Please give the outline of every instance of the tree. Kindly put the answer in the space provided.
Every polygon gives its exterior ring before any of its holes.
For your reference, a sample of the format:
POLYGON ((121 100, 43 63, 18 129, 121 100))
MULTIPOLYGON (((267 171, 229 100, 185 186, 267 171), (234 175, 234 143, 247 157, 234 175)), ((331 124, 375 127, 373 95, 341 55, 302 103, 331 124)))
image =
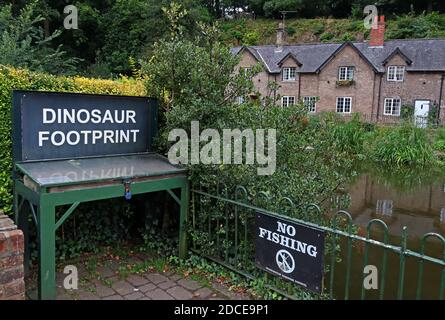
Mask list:
MULTIPOLYGON (((177 24, 185 20, 177 15, 179 11, 174 6, 165 11, 176 17, 173 21, 171 30, 176 30, 170 39, 160 41, 155 44, 153 54, 143 65, 143 72, 147 80, 147 91, 159 98, 163 107, 161 114, 163 121, 157 148, 162 153, 166 153, 172 143, 168 141, 169 132, 174 129, 182 129, 190 133, 191 121, 199 121, 200 130, 211 128, 218 130, 227 129, 277 129, 277 137, 276 172, 270 176, 257 176, 257 165, 244 164, 240 165, 215 164, 207 165, 189 165, 189 173, 192 183, 198 183, 206 187, 215 188, 218 183, 224 184, 232 190, 237 185, 245 185, 254 195, 261 191, 278 196, 289 196, 300 205, 321 201, 330 195, 337 185, 343 181, 338 173, 341 166, 349 167, 350 162, 336 146, 329 132, 323 129, 323 123, 310 124, 304 107, 299 105, 282 108, 273 104, 266 106, 259 104, 259 100, 249 100, 248 97, 253 88, 251 77, 261 69, 258 65, 249 74, 233 72, 239 58, 231 53, 229 48, 218 42, 218 28, 200 24, 200 35, 191 40, 183 37, 177 24), (245 103, 238 105, 235 98, 240 96, 245 97, 245 103)), ((271 202, 270 206, 279 205, 271 202)), ((247 150, 243 150, 244 158, 247 150)))
POLYGON ((269 0, 264 3, 264 4, 263 8, 264 12, 267 17, 281 17, 281 15, 280 11, 301 11, 304 5, 304 0, 269 0))

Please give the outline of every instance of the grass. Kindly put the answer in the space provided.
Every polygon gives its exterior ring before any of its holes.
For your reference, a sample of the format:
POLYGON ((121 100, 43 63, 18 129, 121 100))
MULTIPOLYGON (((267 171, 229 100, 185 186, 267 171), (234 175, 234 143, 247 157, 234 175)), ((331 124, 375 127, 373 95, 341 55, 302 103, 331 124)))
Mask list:
POLYGON ((322 130, 327 130, 333 138, 333 142, 337 148, 348 156, 360 160, 368 160, 393 165, 397 167, 416 167, 420 168, 435 165, 445 165, 445 128, 434 129, 430 128, 425 129, 416 127, 412 122, 408 121, 396 126, 382 126, 361 122, 355 113, 351 120, 346 121, 342 118, 330 113, 325 113, 312 117, 311 124, 317 126, 322 130))
POLYGON ((437 160, 434 155, 434 151, 427 130, 419 128, 409 124, 404 124, 394 128, 380 128, 376 135, 371 135, 367 145, 368 155, 374 160, 378 162, 382 162, 399 166, 426 166, 432 164, 437 160))

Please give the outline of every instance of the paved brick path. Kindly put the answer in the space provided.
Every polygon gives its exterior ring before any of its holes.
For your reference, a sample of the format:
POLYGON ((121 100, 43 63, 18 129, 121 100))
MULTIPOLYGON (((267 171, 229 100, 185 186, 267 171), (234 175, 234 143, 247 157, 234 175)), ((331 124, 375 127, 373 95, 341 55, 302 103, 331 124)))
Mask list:
POLYGON ((116 271, 119 266, 115 263, 110 266, 100 266, 95 270, 96 278, 92 279, 86 279, 81 275, 86 273, 82 266, 79 272, 80 281, 78 290, 65 290, 63 287, 63 279, 67 276, 60 271, 57 275, 57 299, 60 300, 192 300, 248 299, 248 296, 235 293, 231 291, 224 285, 216 283, 206 286, 202 283, 172 272, 161 273, 157 272, 147 272, 139 274, 131 274, 124 279, 120 278, 116 271))

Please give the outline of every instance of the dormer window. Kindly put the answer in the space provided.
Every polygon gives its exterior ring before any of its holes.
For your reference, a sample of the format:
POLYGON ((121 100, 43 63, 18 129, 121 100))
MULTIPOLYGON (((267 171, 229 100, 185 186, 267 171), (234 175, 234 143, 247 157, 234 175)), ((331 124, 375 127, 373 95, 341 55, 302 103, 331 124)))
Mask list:
POLYGON ((354 67, 350 66, 344 66, 339 68, 339 72, 338 79, 340 81, 352 81, 354 77, 354 67))
POLYGON ((282 73, 282 77, 283 81, 295 81, 296 79, 296 67, 284 67, 282 73))
POLYGON ((404 76, 405 68, 404 66, 388 66, 387 81, 396 81, 400 82, 404 80, 404 76))

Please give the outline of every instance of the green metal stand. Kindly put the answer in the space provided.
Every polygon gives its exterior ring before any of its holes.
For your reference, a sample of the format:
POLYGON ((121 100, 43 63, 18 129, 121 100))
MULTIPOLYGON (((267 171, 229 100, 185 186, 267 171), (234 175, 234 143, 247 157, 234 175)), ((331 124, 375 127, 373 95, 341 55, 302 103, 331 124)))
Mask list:
MULTIPOLYGON (((22 181, 14 179, 14 208, 16 216, 16 221, 25 234, 26 240, 28 236, 28 225, 29 212, 25 206, 29 205, 33 220, 37 224, 39 256, 39 272, 38 295, 39 299, 51 300, 56 298, 56 285, 55 240, 56 231, 77 207, 80 203, 84 202, 123 197, 125 190, 125 183, 100 186, 89 186, 78 188, 65 189, 61 191, 52 192, 50 188, 40 188, 37 192, 24 185, 22 181), (57 222, 55 213, 57 206, 72 205, 57 222)), ((179 254, 180 259, 185 259, 187 255, 186 225, 189 207, 189 187, 186 175, 175 175, 177 176, 155 177, 144 181, 124 182, 131 185, 131 191, 133 195, 141 194, 166 190, 180 206, 179 254), (180 189, 180 198, 171 190, 180 189)), ((29 257, 29 248, 25 241, 25 256, 29 257)), ((25 270, 29 269, 26 261, 25 270)))

